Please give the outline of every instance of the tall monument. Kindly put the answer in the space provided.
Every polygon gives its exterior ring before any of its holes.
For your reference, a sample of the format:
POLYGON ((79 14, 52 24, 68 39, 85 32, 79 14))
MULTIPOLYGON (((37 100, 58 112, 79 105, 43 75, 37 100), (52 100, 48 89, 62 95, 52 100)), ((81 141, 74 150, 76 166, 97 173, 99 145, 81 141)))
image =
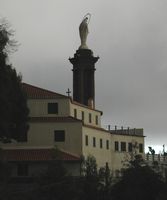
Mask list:
POLYGON ((88 13, 83 19, 79 27, 79 33, 81 41, 81 44, 75 54, 73 58, 69 58, 70 62, 73 64, 73 70, 72 68, 73 74, 73 100, 90 107, 95 109, 95 80, 94 73, 96 69, 95 68, 95 64, 99 58, 100 57, 94 57, 93 54, 93 50, 89 49, 86 43, 87 41, 87 37, 89 32, 88 29, 88 24, 90 20, 91 15, 88 13))

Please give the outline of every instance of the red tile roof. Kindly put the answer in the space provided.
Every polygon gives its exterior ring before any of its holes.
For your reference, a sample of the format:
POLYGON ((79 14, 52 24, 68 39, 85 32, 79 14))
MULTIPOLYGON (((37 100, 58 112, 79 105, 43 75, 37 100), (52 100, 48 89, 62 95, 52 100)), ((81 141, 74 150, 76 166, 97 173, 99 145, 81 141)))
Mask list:
POLYGON ((30 99, 50 99, 65 98, 70 99, 72 104, 76 105, 92 110, 96 111, 101 113, 102 116, 103 112, 95 109, 91 108, 88 106, 81 104, 78 102, 72 100, 72 98, 65 95, 64 95, 51 91, 35 86, 25 83, 22 83, 22 87, 26 94, 29 100, 30 99))
POLYGON ((23 90, 24 90, 27 95, 28 98, 31 99, 47 99, 62 98, 70 98, 66 96, 58 93, 56 93, 52 91, 51 91, 38 87, 25 83, 22 83, 23 90))
POLYGON ((0 158, 4 159, 2 160, 13 161, 48 161, 55 160, 72 161, 79 161, 80 159, 80 157, 67 152, 55 150, 56 149, 2 149, 0 153, 0 158))
POLYGON ((52 123, 57 122, 81 122, 83 121, 78 119, 68 116, 70 117, 31 117, 30 120, 31 123, 38 122, 47 122, 45 123, 50 122, 54 122, 52 123))

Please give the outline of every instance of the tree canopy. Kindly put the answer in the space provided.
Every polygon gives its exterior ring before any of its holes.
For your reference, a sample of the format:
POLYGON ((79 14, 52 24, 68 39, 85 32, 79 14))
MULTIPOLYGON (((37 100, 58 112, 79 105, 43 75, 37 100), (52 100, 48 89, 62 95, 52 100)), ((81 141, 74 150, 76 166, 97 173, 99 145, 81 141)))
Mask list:
POLYGON ((113 200, 122 200, 126 199, 133 200, 151 200, 164 199, 166 192, 166 185, 163 180, 162 177, 151 168, 143 162, 143 161, 138 155, 135 160, 130 162, 130 164, 129 168, 125 169, 122 176, 120 181, 114 185, 111 189, 111 196, 113 200))
POLYGON ((143 160, 139 157, 133 161, 131 163, 128 168, 124 170, 122 177, 117 180, 112 182, 111 175, 107 165, 103 168, 97 169, 96 159, 92 156, 88 156, 84 163, 85 165, 85 172, 82 176, 78 177, 74 177, 69 174, 66 170, 64 162, 58 159, 48 163, 48 167, 43 171, 34 177, 34 181, 27 187, 26 183, 23 187, 17 189, 13 188, 13 184, 10 185, 9 178, 2 174, 9 173, 9 167, 11 166, 6 167, 6 163, 2 163, 1 168, 2 173, 0 177, 5 184, 0 186, 0 199, 5 200, 17 200, 21 199, 28 200, 34 200, 38 199, 45 200, 54 200, 52 199, 61 200, 67 199, 74 200, 127 200, 166 200, 167 194, 167 187, 166 183, 162 179, 162 177, 149 167, 144 164, 143 160), (8 185, 6 184, 8 181, 8 185))
POLYGON ((8 57, 9 51, 13 49, 15 46, 15 41, 10 39, 12 35, 12 33, 8 28, 6 23, 1 23, 0 26, 0 140, 4 142, 8 142, 12 139, 20 140, 24 140, 26 134, 28 130, 28 115, 29 111, 27 105, 26 95, 25 95, 23 90, 22 89, 21 80, 22 80, 21 76, 17 74, 16 70, 13 68, 11 64, 8 64, 8 57))

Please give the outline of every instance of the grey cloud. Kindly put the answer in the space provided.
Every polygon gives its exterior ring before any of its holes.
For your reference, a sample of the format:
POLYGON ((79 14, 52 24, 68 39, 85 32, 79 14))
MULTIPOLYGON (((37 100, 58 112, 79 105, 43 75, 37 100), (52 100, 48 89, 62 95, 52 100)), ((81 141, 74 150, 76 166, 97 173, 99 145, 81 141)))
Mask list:
POLYGON ((17 0, 13 1, 7 0, 0 0, 1 4, 0 13, 10 21, 12 28, 16 30, 16 38, 21 44, 17 52, 11 56, 11 61, 18 71, 22 72, 24 81, 65 94, 66 89, 70 86, 72 89, 72 78, 71 65, 68 61, 68 58, 73 56, 80 43, 78 31, 78 26, 81 21, 83 16, 88 12, 92 12, 92 17, 89 26, 88 46, 93 50, 95 55, 99 55, 100 59, 96 66, 96 107, 104 111, 103 120, 104 124, 120 125, 134 127, 143 127, 147 136, 147 144, 160 145, 167 139, 165 134, 166 130, 167 108, 166 104, 167 100, 167 60, 166 56, 167 52, 167 1, 147 0, 107 0, 103 1, 99 0, 85 1, 78 0, 68 1, 63 0, 61 1, 55 0, 43 1, 39 0, 35 1, 17 0))

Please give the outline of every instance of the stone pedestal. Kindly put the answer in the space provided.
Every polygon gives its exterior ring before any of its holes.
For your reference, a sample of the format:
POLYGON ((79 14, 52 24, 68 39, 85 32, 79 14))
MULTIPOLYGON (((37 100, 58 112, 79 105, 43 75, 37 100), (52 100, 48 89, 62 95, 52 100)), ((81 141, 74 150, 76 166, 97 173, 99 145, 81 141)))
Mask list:
POLYGON ((69 58, 70 61, 73 65, 73 70, 72 68, 73 74, 73 100, 90 107, 94 108, 95 102, 95 80, 94 76, 95 68, 95 64, 99 58, 100 57, 95 57, 93 56, 93 52, 89 49, 80 49, 76 51, 73 58, 69 58))

